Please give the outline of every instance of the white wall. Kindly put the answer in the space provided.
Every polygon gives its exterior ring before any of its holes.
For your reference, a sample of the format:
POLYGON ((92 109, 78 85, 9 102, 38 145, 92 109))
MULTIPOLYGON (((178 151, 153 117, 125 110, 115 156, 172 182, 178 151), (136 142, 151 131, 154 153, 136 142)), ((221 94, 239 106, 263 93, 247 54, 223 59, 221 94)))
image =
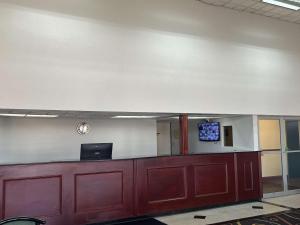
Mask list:
POLYGON ((223 118, 213 120, 220 122, 221 128, 221 140, 218 142, 205 142, 199 141, 199 133, 197 124, 201 121, 193 120, 189 120, 189 148, 192 153, 211 152, 216 152, 231 151, 235 150, 240 151, 254 151, 253 125, 252 116, 239 116, 237 117, 223 118), (223 132, 223 126, 232 126, 233 130, 233 147, 224 147, 223 132))
POLYGON ((92 126, 89 134, 82 136, 76 133, 76 124, 82 120, 70 119, 48 119, 0 118, 0 164, 9 163, 44 162, 68 160, 79 160, 80 156, 80 144, 85 143, 92 143, 113 142, 113 158, 124 158, 148 156, 157 156, 156 135, 156 120, 121 120, 117 119, 95 120, 86 120, 92 126))
POLYGON ((299 59, 300 55, 300 26, 256 15, 242 13, 217 7, 212 7, 193 0, 100 0, 96 1, 76 0, 53 0, 49 1, 31 0, 24 1, 16 0, 1 0, 0 9, 0 108, 47 109, 68 110, 105 111, 181 112, 200 113, 271 114, 300 115, 300 104, 294 104, 300 95, 299 59), (202 104, 197 104, 198 99, 202 104))

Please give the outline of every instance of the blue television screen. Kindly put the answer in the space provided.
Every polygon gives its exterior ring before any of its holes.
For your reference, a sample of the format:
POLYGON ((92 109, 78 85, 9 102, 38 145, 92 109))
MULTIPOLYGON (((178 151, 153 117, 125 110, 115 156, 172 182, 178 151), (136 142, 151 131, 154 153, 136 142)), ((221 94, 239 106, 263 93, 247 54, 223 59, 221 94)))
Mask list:
POLYGON ((199 134, 199 140, 201 141, 205 141, 210 142, 220 141, 220 123, 218 122, 206 122, 204 123, 200 123, 198 124, 199 134))

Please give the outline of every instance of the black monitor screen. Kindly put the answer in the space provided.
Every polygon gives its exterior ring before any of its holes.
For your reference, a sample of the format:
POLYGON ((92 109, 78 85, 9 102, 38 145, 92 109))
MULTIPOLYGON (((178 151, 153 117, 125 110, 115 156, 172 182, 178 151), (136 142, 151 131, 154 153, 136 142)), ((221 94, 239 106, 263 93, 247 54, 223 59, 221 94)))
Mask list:
POLYGON ((112 157, 112 153, 113 143, 93 143, 91 144, 81 144, 81 149, 80 160, 100 160, 111 159, 112 157))

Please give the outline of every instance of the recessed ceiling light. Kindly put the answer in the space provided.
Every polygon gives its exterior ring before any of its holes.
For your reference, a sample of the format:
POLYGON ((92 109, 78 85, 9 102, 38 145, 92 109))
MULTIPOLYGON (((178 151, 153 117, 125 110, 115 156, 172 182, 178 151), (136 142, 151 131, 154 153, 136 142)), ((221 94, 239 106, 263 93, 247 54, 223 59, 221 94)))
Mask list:
POLYGON ((131 116, 115 116, 111 118, 118 118, 133 119, 148 119, 157 118, 157 116, 138 116, 135 115, 131 116))
POLYGON ((299 10, 300 8, 300 1, 292 0, 262 0, 263 2, 278 6, 294 10, 299 10))

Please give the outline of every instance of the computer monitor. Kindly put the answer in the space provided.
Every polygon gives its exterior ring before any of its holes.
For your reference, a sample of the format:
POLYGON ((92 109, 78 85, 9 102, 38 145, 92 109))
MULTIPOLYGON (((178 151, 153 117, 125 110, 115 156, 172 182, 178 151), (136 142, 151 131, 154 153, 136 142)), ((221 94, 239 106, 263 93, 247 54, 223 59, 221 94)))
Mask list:
POLYGON ((112 153, 113 143, 93 143, 89 144, 81 144, 81 149, 80 160, 103 160, 112 159, 112 153))

